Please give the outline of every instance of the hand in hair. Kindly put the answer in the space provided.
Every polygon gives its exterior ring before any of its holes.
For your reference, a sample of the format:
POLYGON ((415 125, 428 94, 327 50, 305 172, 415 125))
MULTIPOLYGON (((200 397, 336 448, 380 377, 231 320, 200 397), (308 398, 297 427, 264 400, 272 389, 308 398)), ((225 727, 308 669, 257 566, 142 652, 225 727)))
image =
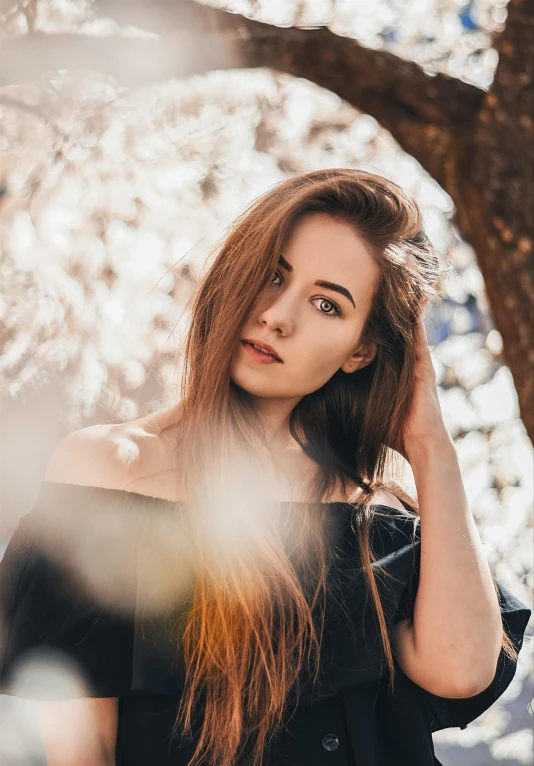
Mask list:
POLYGON ((417 358, 415 372, 416 383, 411 407, 404 434, 404 453, 408 454, 412 448, 428 444, 435 441, 451 440, 443 418, 438 396, 436 377, 432 363, 426 333, 422 319, 418 317, 415 327, 416 353, 417 358))

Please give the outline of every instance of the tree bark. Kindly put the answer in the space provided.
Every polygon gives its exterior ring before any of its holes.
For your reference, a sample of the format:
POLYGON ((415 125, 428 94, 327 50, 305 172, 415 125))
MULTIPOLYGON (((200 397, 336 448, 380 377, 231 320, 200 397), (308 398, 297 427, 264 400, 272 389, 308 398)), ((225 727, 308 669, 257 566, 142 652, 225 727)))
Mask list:
POLYGON ((0 85, 43 77, 43 71, 70 68, 92 69, 111 75, 126 85, 136 86, 216 69, 267 67, 309 80, 333 92, 361 111, 374 116, 407 153, 411 154, 449 194, 455 203, 458 229, 475 250, 495 324, 503 339, 503 356, 512 373, 519 401, 520 413, 530 439, 534 442, 533 372, 534 354, 532 335, 534 296, 533 271, 533 124, 534 0, 509 0, 507 26, 496 41, 500 61, 489 92, 443 74, 430 75, 414 62, 402 60, 388 52, 366 49, 353 40, 341 37, 324 28, 306 29, 276 27, 185 0, 134 0, 126 4, 120 0, 100 0, 99 7, 106 16, 160 35, 158 39, 49 35, 35 32, 5 43, 0 54, 0 85))
POLYGON ((534 180, 534 92, 533 85, 534 63, 534 3, 530 0, 511 0, 505 29, 494 43, 500 58, 493 83, 476 115, 470 140, 466 143, 456 142, 456 163, 445 187, 454 200, 459 230, 475 251, 495 325, 503 338, 503 355, 513 377, 518 397, 521 416, 530 439, 534 442, 534 352, 532 335, 534 324, 534 180))

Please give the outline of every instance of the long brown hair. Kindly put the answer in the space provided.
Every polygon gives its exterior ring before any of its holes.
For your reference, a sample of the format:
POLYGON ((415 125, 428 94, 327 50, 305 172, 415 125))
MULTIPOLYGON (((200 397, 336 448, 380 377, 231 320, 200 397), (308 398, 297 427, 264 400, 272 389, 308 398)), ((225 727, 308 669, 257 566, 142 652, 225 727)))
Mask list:
MULTIPOLYGON (((409 515, 418 516, 418 504, 399 487, 404 427, 414 391, 415 346, 414 328, 427 302, 438 302, 443 281, 451 268, 447 259, 432 246, 423 230, 421 213, 415 201, 391 180, 359 169, 327 169, 298 175, 274 187, 242 213, 228 231, 194 296, 189 329, 184 346, 180 398, 161 426, 172 435, 180 469, 176 484, 188 502, 179 506, 190 532, 194 580, 191 602, 179 638, 186 666, 185 687, 173 729, 191 736, 196 712, 201 709, 202 721, 191 765, 232 766, 251 743, 249 763, 260 766, 265 749, 283 721, 289 691, 297 687, 301 670, 307 662, 318 678, 322 622, 328 591, 327 571, 329 559, 324 532, 327 521, 327 502, 336 483, 358 487, 358 502, 353 503, 353 523, 370 592, 377 614, 384 652, 393 685, 394 671, 390 626, 386 621, 373 571, 369 532, 376 508, 371 501, 376 488, 385 487, 399 497, 409 515), (372 363, 350 375, 339 370, 321 388, 303 397, 290 414, 290 432, 307 456, 317 463, 316 475, 307 487, 307 500, 298 502, 293 513, 298 522, 289 547, 280 530, 281 512, 260 514, 263 522, 240 537, 236 523, 223 532, 237 506, 245 509, 238 523, 256 516, 264 475, 260 455, 271 454, 250 396, 230 379, 230 359, 241 330, 276 269, 281 252, 299 219, 316 211, 351 225, 378 265, 379 276, 360 342, 377 346, 372 363), (250 486, 242 494, 244 477, 250 479, 250 486)), ((503 645, 507 654, 517 660, 513 646, 503 630, 503 645)))

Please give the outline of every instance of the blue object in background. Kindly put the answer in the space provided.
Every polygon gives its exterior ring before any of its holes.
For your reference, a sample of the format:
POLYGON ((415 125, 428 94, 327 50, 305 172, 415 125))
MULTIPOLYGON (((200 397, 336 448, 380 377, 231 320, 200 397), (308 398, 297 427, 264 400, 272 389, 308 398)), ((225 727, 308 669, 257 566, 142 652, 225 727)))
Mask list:
POLYGON ((425 323, 425 328, 429 345, 433 347, 438 344, 447 339, 451 332, 450 325, 454 309, 457 304, 449 298, 443 298, 440 304, 432 306, 428 319, 425 323))
POLYGON ((472 8, 471 7, 471 3, 468 3, 464 8, 458 15, 464 29, 469 30, 473 30, 478 29, 478 26, 474 20, 471 15, 472 8))

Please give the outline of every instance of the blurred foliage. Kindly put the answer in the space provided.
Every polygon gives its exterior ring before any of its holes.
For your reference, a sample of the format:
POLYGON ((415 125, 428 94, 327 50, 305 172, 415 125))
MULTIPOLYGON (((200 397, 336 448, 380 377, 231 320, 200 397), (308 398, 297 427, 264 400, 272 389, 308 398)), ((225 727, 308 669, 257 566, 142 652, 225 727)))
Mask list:
MULTIPOLYGON (((53 383, 63 391, 65 420, 71 428, 81 427, 100 405, 115 419, 128 421, 173 399, 180 366, 179 345, 187 328, 189 298, 227 224, 252 200, 280 180, 299 171, 332 166, 361 167, 390 176, 412 194, 422 208, 427 231, 434 245, 447 252, 456 267, 428 329, 446 423, 456 442, 468 498, 495 573, 520 598, 528 603, 533 586, 532 449, 519 416, 513 381, 501 358, 501 338, 493 325, 474 253, 454 228, 452 200, 370 115, 362 114, 314 84, 263 70, 212 73, 130 90, 100 73, 63 70, 43 79, 0 88, 0 175, 3 179, 0 278, 0 390, 5 400, 34 394, 53 383), (159 393, 146 402, 139 393, 149 377, 159 393)), ((442 71, 486 89, 490 85, 498 60, 490 39, 506 22, 506 3, 501 0, 480 0, 468 3, 457 0, 379 0, 237 1, 211 4, 279 25, 327 25, 335 32, 418 62, 429 72, 442 71)), ((143 30, 100 17, 97 3, 62 0, 12 3, 0 0, 3 39, 33 32, 144 36, 143 30)), ((528 730, 520 728, 514 744, 504 704, 519 694, 528 669, 522 668, 501 701, 465 731, 440 732, 434 741, 485 747, 496 762, 528 763, 528 730)))

